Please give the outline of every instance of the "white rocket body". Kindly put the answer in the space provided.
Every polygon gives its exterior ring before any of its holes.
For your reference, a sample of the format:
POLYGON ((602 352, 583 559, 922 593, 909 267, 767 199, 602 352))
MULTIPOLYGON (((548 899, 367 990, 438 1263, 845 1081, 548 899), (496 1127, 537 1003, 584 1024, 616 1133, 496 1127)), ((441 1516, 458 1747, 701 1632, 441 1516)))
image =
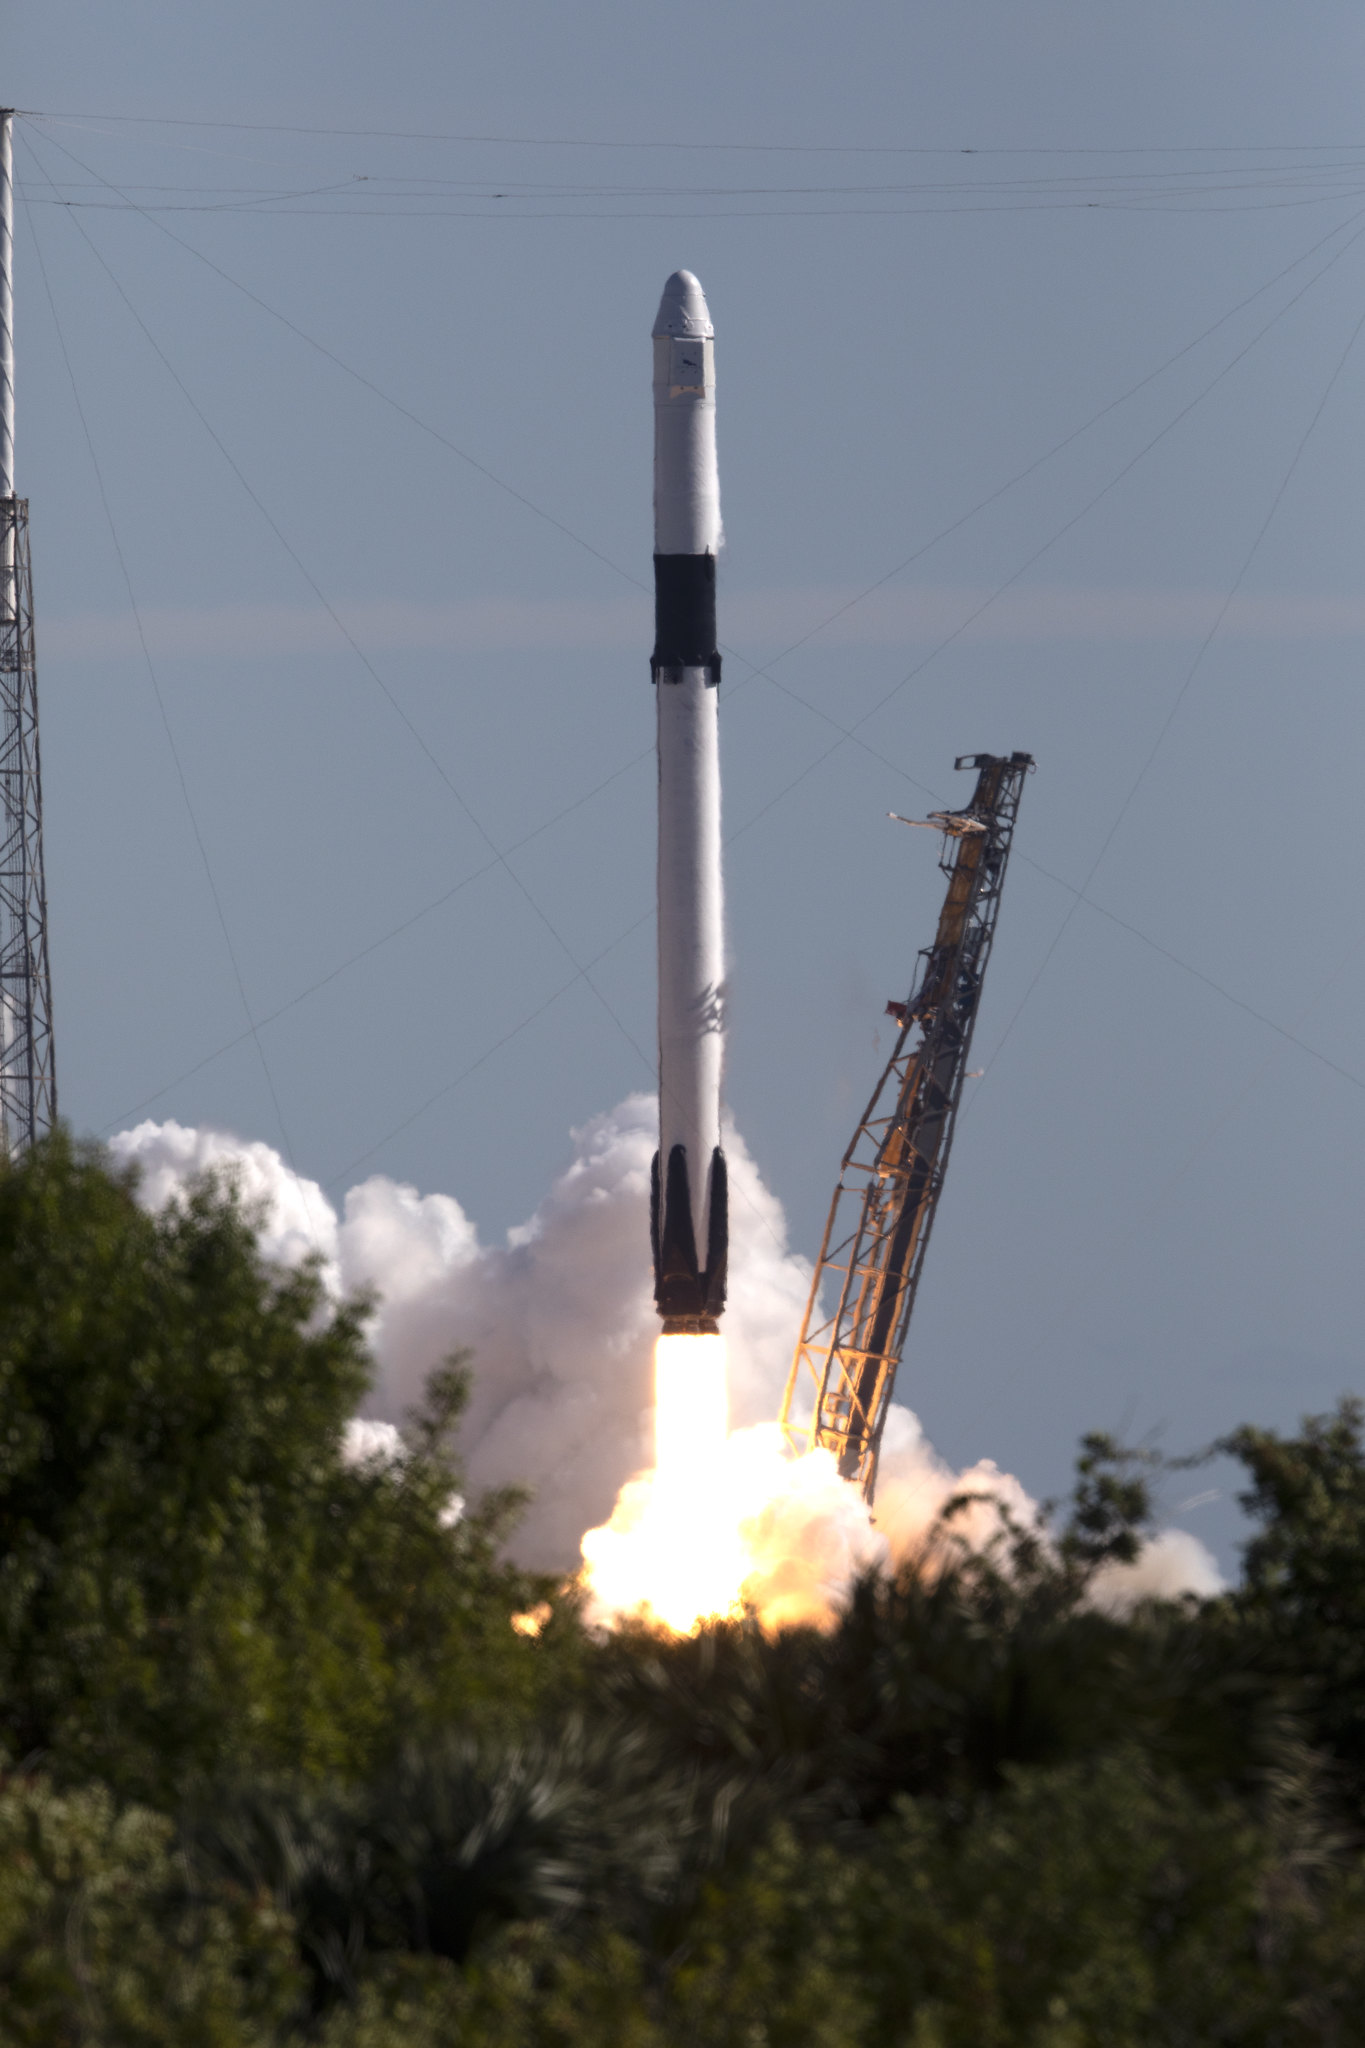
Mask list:
POLYGON ((724 957, 718 734, 719 655, 716 648, 715 576, 721 529, 715 434, 714 332, 701 286, 688 272, 676 272, 666 284, 654 328, 656 642, 652 664, 658 715, 658 959, 660 1144, 655 1173, 653 1221, 657 1302, 667 1330, 714 1329, 725 1299, 728 1224, 725 1165, 720 1146, 720 1097, 723 1055, 724 957))

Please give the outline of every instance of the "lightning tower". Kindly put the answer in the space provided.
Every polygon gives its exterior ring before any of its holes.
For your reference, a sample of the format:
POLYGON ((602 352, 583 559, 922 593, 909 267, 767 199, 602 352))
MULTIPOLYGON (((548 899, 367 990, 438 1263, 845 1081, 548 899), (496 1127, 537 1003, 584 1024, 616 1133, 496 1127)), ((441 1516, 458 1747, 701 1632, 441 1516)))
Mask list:
POLYGON ((12 110, 0 110, 0 1154, 14 1160, 56 1123, 56 1097, 43 847, 37 692, 27 500, 15 495, 14 432, 12 110))

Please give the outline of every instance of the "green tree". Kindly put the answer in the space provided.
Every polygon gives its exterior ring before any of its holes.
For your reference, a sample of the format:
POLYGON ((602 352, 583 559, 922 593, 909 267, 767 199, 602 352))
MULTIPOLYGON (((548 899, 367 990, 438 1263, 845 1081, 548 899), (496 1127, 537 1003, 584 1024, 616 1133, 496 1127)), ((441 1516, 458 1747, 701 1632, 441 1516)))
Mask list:
POLYGON ((1215 2042, 1246 2048, 1314 2048, 1358 2042, 1365 1987, 1365 1891, 1356 1859, 1334 1860, 1316 1825, 1311 1790, 1273 1794, 1257 1804, 1205 1799, 1150 1770, 1140 1752, 1120 1751, 1091 1763, 1007 1772, 998 1791, 967 1806, 903 1798, 872 1831, 813 1846, 786 1828, 706 1903, 668 1986, 666 2039, 711 2048, 761 2041, 773 2048, 1151 2048, 1204 2048, 1215 2042))
POLYGON ((1305 1418, 1296 1437, 1248 1426, 1234 1431, 1216 1447, 1241 1461, 1251 1482, 1239 1500, 1260 1528, 1245 1548, 1243 1580, 1223 1605, 1223 1613, 1268 1669, 1296 1691, 1317 1739, 1329 1747, 1354 1785, 1357 1801, 1365 1797, 1365 1404, 1348 1397, 1330 1414, 1305 1418))
POLYGON ((574 1722, 553 1733, 497 1742, 453 1737, 416 1746, 362 1787, 263 1784, 224 1798, 221 1790, 193 1816, 186 1833, 190 1862, 205 1890, 274 1896, 293 1917, 319 2011, 356 1992, 384 1957, 435 1957, 463 1963, 488 1931, 507 1922, 611 1920, 639 1929, 691 1890, 689 1875, 713 1864, 712 1841, 724 1819, 710 1787, 674 1767, 637 1733, 608 1725, 591 1732, 574 1722))
POLYGON ((430 1723, 505 1716, 532 1702, 552 1649, 514 1633, 509 1618, 545 1596, 548 1588, 499 1562, 498 1543, 515 1501, 500 1497, 453 1519, 448 1509, 459 1478, 451 1447, 464 1387, 457 1367, 437 1376, 400 1462, 347 1463, 343 1433, 369 1382, 363 1303, 329 1304, 315 1266, 283 1271, 261 1257, 251 1216, 230 1187, 201 1184, 184 1205, 151 1217, 136 1204, 132 1180, 60 1134, 0 1174, 0 1738, 14 1755, 42 1754, 65 1779, 93 1776, 162 1802, 194 1776, 266 1768, 353 1775, 430 1723))
POLYGON ((290 1923, 268 1894, 190 1898, 168 1820, 146 1808, 120 1807, 102 1786, 61 1792, 42 1779, 21 1774, 0 1782, 0 2048, 52 2048, 69 2043, 101 2048, 264 2048, 280 2039, 298 2006, 301 1981, 290 1923))

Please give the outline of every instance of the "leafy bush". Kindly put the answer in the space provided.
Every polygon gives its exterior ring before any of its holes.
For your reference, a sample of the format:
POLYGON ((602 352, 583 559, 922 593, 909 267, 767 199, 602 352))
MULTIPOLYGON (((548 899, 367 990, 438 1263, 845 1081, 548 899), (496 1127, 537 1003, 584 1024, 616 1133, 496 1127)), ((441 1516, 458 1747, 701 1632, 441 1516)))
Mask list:
POLYGON ((600 1639, 582 1629, 573 1597, 500 1559, 512 1494, 451 1516, 463 1369, 438 1372, 398 1460, 347 1461, 344 1431, 369 1382, 364 1303, 329 1303, 315 1266, 284 1273, 260 1258, 252 1217, 228 1187, 203 1184, 180 1209, 150 1218, 102 1157, 59 1136, 0 1173, 0 1739, 25 1767, 0 1779, 0 2048, 306 2048, 1185 2048, 1342 2048, 1365 2039, 1365 1410, 1350 1401, 1290 1437, 1244 1428, 1221 1445, 1244 1463, 1254 1525, 1242 1583, 1216 1600, 1149 1604, 1124 1619, 1095 1609, 1087 1589, 1104 1561, 1132 1556, 1151 1515, 1143 1464, 1100 1435, 1084 1440, 1069 1520, 1014 1529, 984 1558, 953 1545, 951 1516, 932 1556, 893 1579, 863 1579, 834 1628, 768 1634, 741 1617, 680 1641, 636 1627, 600 1639), (533 1640, 510 1622, 543 1601, 551 1619, 533 1640))
POLYGON ((454 1736, 410 1751, 363 1787, 332 1789, 262 1785, 215 1797, 186 1827, 192 1862, 209 1892, 225 1884, 247 1896, 272 1895, 291 1913, 314 1980, 313 2003, 320 2008, 354 1992, 378 1956, 432 1956, 463 1963, 479 1938, 505 1922, 540 1921, 561 1927, 583 1915, 610 1915, 637 1928, 678 1896, 688 1877, 713 1863, 712 1846, 722 1832, 712 1789, 694 1775, 672 1767, 637 1733, 617 1727, 590 1732, 573 1722, 557 1732, 498 1744, 454 1736))
POLYGON ((15 1756, 41 1753, 63 1777, 92 1775, 163 1802, 197 1774, 262 1767, 351 1776, 434 1720, 508 1714, 531 1701, 548 1653, 511 1632, 509 1618, 548 1590, 498 1561, 497 1543, 515 1501, 497 1498, 451 1523, 446 1508, 458 1480, 450 1446, 463 1395, 458 1370, 437 1376, 402 1463, 347 1464, 342 1437, 370 1378, 361 1304, 329 1305, 315 1267, 283 1272, 260 1257, 250 1216, 231 1190, 204 1184, 183 1207, 152 1218, 137 1207, 129 1180, 58 1136, 0 1175, 0 1737, 15 1756))
POLYGON ((1297 1438, 1245 1426, 1218 1445, 1243 1463, 1250 1482, 1240 1502, 1260 1527, 1246 1548, 1244 1580, 1224 1604, 1226 1618, 1266 1669, 1290 1686, 1306 1711, 1317 1738, 1332 1751, 1359 1804, 1365 1800, 1365 1493, 1365 1403, 1346 1398, 1332 1415, 1307 1418, 1297 1438))
POLYGON ((1308 1798, 1268 1800, 1259 1818, 1233 1802, 1203 1802, 1181 1785, 1153 1776, 1139 1755, 1118 1753, 1091 1765, 1008 1772, 1000 1791, 959 1815, 937 1803, 903 1799, 856 1848, 809 1847, 782 1831, 734 1887, 717 1894, 697 1925, 693 1957, 676 1973, 671 1995, 678 2041, 860 2044, 932 2048, 1007 2048, 1007 2044, 1104 2044, 1104 2048, 1324 2042, 1353 2040, 1365 1989, 1364 1889, 1357 1870, 1329 1874, 1308 1798))
POLYGON ((59 1793, 43 1779, 19 1774, 0 1784, 0 2041, 4 2048, 53 2048, 62 2043, 99 2043, 101 2048, 257 2048, 276 2040, 298 2005, 300 1981, 292 1926, 268 1892, 239 1897, 190 1898, 168 1820, 142 1807, 120 1808, 103 1786, 59 1793))

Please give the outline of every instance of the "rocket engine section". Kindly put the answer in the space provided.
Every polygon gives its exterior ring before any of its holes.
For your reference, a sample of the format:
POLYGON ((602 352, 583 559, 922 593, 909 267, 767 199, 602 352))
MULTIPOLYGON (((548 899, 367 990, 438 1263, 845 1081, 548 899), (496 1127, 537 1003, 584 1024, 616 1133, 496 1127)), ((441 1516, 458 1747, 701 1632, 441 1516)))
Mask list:
POLYGON ((654 326, 654 550, 656 635, 651 667, 658 717, 658 993, 660 1142, 653 1169, 652 1222, 656 1302, 666 1333, 715 1333, 725 1303, 728 1236, 726 1166, 719 1139, 725 993, 718 733, 719 658, 716 622, 716 570, 721 528, 715 433, 714 328, 697 278, 679 270, 667 280, 654 326))

